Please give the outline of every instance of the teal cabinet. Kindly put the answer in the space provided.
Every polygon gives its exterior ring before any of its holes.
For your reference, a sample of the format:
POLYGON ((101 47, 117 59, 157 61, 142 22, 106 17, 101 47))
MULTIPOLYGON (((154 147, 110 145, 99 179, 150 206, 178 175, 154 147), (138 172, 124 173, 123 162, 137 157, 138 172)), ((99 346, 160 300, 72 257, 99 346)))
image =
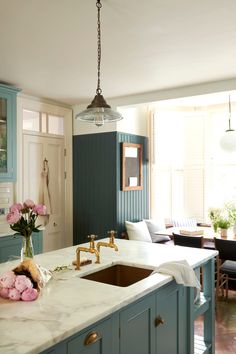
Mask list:
POLYGON ((89 330, 83 333, 68 341, 67 346, 68 349, 67 354, 111 354, 112 342, 112 328, 111 319, 107 319, 107 320, 101 323, 89 330))
POLYGON ((187 350, 185 333, 186 325, 186 312, 184 309, 186 306, 186 289, 173 282, 160 289, 151 296, 147 297, 141 301, 129 306, 129 307, 121 312, 120 317, 120 354, 126 354, 134 353, 137 354, 187 354, 187 350))
MULTIPOLYGON (((20 258, 21 249, 22 245, 22 236, 18 235, 10 235, 6 236, 0 237, 0 263, 15 259, 20 258)), ((41 231, 38 233, 33 233, 32 240, 33 240, 34 252, 35 254, 39 254, 43 252, 43 232, 41 231)))
MULTIPOLYGON (((78 334, 73 336, 68 339, 41 353, 42 354, 111 354, 116 353, 112 349, 117 340, 113 341, 114 319, 109 318, 97 324, 78 334)), ((117 350, 117 354, 119 353, 117 350)))
POLYGON ((187 354, 186 333, 187 316, 186 305, 186 288, 173 283, 161 289, 156 296, 156 314, 155 323, 156 333, 155 337, 156 343, 156 349, 155 353, 162 354, 187 354))
POLYGON ((0 85, 0 182, 12 182, 16 180, 16 96, 19 90, 13 87, 1 84, 0 85))
POLYGON ((152 295, 132 305, 131 305, 120 313, 120 353, 125 354, 129 354, 133 353, 138 354, 155 354, 155 325, 154 327, 155 319, 155 297, 156 296, 152 295))

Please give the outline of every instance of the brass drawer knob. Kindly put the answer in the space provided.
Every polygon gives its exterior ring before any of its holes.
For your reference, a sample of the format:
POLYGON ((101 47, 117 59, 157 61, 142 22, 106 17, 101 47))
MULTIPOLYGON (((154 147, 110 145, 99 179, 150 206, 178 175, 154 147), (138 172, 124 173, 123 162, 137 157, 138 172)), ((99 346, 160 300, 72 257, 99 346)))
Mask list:
POLYGON ((85 346, 92 344, 93 344, 99 340, 100 338, 99 334, 97 332, 93 331, 94 332, 90 332, 86 337, 84 341, 84 345, 87 345, 85 346))
POLYGON ((164 321, 160 315, 156 317, 158 318, 155 319, 155 327, 159 327, 157 326, 164 324, 164 321))

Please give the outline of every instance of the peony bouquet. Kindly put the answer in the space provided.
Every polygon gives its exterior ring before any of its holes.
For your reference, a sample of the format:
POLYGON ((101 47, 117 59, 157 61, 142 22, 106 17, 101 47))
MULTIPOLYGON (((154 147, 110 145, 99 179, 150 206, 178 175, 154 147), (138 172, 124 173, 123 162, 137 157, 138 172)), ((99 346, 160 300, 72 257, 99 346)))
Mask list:
POLYGON ((42 225, 35 225, 37 219, 39 215, 46 215, 46 206, 42 204, 35 205, 34 201, 27 199, 23 204, 19 203, 16 203, 11 206, 9 212, 6 217, 7 222, 10 224, 10 228, 25 237, 29 236, 34 232, 39 232, 39 227, 42 225))
POLYGON ((43 268, 38 265, 31 259, 22 262, 14 269, 6 272, 0 276, 0 297, 7 299, 18 301, 18 300, 27 301, 32 301, 37 299, 40 291, 46 284, 51 278, 52 272, 43 268))

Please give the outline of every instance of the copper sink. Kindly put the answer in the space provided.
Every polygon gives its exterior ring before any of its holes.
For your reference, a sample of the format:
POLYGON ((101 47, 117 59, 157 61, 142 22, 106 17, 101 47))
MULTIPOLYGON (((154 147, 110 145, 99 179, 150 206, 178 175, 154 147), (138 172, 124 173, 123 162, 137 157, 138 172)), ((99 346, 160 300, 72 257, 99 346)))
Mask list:
POLYGON ((126 287, 135 283, 149 276, 153 271, 153 270, 124 265, 122 264, 117 264, 93 273, 87 275, 82 277, 81 278, 99 282, 108 284, 121 287, 126 287))

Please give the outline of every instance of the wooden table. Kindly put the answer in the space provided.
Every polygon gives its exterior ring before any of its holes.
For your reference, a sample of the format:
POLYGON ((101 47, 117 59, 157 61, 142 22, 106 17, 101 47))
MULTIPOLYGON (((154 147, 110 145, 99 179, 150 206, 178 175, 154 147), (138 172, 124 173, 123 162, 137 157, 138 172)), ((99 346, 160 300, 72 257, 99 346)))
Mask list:
MULTIPOLYGON (((202 235, 197 235, 199 236, 203 236, 204 246, 206 248, 214 248, 214 238, 216 237, 220 237, 221 239, 220 231, 216 233, 214 231, 212 227, 200 226, 196 226, 198 227, 172 227, 161 230, 157 232, 155 232, 155 234, 160 235, 166 235, 170 237, 171 238, 173 238, 173 233, 180 234, 181 234, 181 230, 193 231, 194 230, 201 230, 203 231, 202 235)), ((232 240, 236 240, 236 236, 234 234, 232 229, 229 229, 227 238, 223 238, 225 239, 232 240)), ((195 236, 193 235, 188 235, 191 236, 195 236)))

